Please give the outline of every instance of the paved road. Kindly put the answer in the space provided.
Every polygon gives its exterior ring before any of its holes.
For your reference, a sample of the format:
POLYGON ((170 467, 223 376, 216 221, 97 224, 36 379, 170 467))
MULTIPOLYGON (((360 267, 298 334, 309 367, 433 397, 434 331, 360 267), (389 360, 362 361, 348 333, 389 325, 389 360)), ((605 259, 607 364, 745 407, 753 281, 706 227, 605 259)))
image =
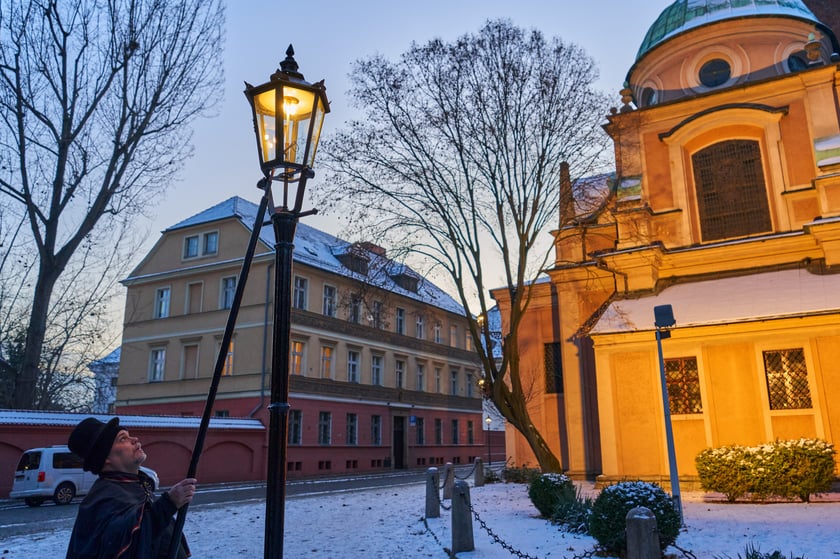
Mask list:
MULTIPOLYGON (((39 507, 28 507, 22 501, 0 500, 0 542, 9 537, 20 535, 36 535, 40 533, 72 528, 81 499, 77 498, 69 505, 57 506, 48 501, 39 507)), ((381 474, 374 474, 298 480, 287 481, 287 495, 289 499, 340 492, 425 483, 425 470, 408 470, 381 474)), ((265 483, 248 483, 244 484, 222 484, 199 487, 190 508, 209 507, 221 504, 252 501, 260 501, 265 499, 265 483)), ((465 477, 471 472, 472 466, 456 467, 456 476, 465 477)))

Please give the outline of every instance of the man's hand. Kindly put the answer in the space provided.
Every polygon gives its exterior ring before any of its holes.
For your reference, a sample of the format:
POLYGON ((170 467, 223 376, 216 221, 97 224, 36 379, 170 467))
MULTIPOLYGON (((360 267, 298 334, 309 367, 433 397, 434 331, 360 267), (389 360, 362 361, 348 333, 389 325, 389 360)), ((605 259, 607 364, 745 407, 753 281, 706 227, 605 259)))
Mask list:
POLYGON ((167 492, 169 497, 178 509, 191 501, 195 493, 197 480, 193 478, 187 478, 172 486, 167 492))

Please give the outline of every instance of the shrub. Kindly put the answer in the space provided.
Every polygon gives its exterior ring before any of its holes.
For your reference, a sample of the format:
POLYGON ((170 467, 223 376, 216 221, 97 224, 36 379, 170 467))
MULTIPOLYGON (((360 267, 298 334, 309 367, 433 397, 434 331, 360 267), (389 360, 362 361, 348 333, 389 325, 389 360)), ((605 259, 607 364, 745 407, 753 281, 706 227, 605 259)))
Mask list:
POLYGON ((750 490, 751 484, 750 467, 742 447, 732 446, 705 449, 698 454, 695 461, 702 489, 706 491, 713 491, 723 493, 728 501, 732 502, 744 495, 750 490))
POLYGON ((714 449, 706 449, 700 452, 695 461, 703 490, 724 493, 730 502, 749 494, 754 500, 764 500, 771 496, 786 498, 797 498, 807 502, 811 495, 828 491, 831 487, 835 469, 833 445, 818 439, 802 439, 794 441, 778 441, 755 447, 730 446, 714 449))
POLYGON ((660 543, 660 547, 664 549, 675 542, 680 528, 679 514, 670 496, 665 493, 663 489, 656 485, 639 481, 633 482, 622 482, 603 489, 594 502, 589 520, 589 532, 599 543, 610 551, 623 552, 626 548, 626 515, 632 508, 643 506, 651 510, 656 519, 660 543))
POLYGON ((502 476, 506 483, 519 483, 530 484, 533 480, 541 475, 541 471, 536 468, 529 468, 525 466, 519 467, 505 467, 502 472, 502 476))
POLYGON ((497 483, 501 481, 499 474, 494 470, 490 468, 485 466, 484 474, 485 476, 485 483, 489 484, 492 483, 497 483))
POLYGON ((575 488, 570 478, 562 474, 553 474, 549 473, 540 475, 532 480, 529 485, 528 494, 531 501, 543 517, 551 517, 558 506, 563 502, 574 501, 576 494, 575 488))
MULTIPOLYGON (((745 554, 743 558, 739 553, 736 559, 789 559, 779 550, 767 553, 760 552, 759 548, 755 546, 751 543, 746 546, 745 550, 745 554)), ((804 556, 795 556, 792 554, 788 557, 791 559, 805 559, 804 556)), ((717 556, 716 559, 729 559, 729 555, 722 558, 717 556)))
POLYGON ((574 498, 570 500, 561 501, 557 506, 551 516, 552 522, 561 526, 564 530, 574 533, 588 533, 589 529, 589 518, 591 514, 593 503, 592 497, 581 497, 580 488, 576 488, 574 498))

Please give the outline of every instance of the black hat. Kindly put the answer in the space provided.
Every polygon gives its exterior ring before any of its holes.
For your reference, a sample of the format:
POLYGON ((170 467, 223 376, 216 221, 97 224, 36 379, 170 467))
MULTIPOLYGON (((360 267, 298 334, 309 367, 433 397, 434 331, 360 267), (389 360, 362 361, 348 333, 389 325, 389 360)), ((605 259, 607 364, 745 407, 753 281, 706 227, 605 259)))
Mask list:
POLYGON ((120 429, 118 416, 104 423, 95 418, 89 417, 80 422, 71 433, 68 440, 69 449, 83 459, 83 469, 98 475, 102 469, 116 437, 120 429))

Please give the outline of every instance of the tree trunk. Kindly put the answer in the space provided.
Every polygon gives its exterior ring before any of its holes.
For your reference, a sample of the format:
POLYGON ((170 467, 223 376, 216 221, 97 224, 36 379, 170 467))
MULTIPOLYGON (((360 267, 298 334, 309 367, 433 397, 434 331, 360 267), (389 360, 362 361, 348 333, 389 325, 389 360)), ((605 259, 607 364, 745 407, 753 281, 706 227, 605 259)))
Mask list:
POLYGON ((46 333, 46 326, 50 302, 55 283, 60 274, 60 268, 53 266, 46 270, 41 269, 35 286, 33 299, 26 339, 26 343, 22 359, 21 368, 15 379, 14 394, 14 409, 40 409, 41 402, 36 397, 37 380, 40 373, 41 354, 46 333))

